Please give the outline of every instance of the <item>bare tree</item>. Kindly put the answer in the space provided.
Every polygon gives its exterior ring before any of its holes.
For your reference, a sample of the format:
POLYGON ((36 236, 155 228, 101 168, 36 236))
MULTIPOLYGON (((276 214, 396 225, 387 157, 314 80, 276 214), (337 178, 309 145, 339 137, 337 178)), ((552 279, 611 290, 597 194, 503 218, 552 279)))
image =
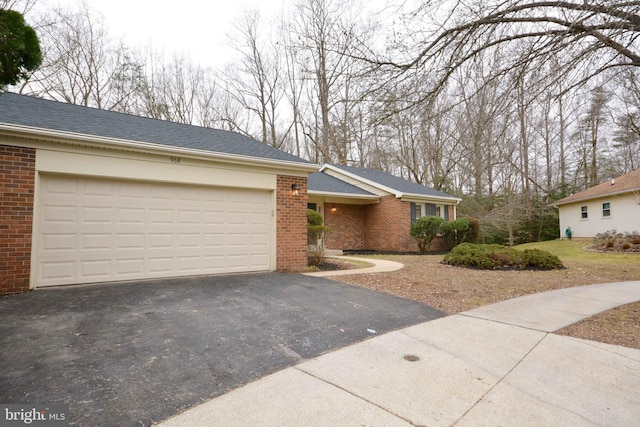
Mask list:
POLYGON ((616 126, 616 130, 613 137, 613 147, 615 151, 615 157, 616 175, 620 175, 628 173, 640 167, 640 81, 636 70, 631 70, 618 76, 617 80, 618 86, 624 89, 615 92, 616 99, 615 103, 620 105, 618 112, 612 116, 612 121, 616 126))
POLYGON ((13 10, 18 12, 24 15, 30 12, 37 2, 37 0, 0 0, 0 9, 7 10, 13 10))
POLYGON ((141 80, 140 64, 135 61, 133 55, 125 45, 110 38, 107 32, 102 18, 95 15, 84 2, 77 11, 54 9, 50 15, 44 17, 43 21, 39 26, 42 37, 44 54, 43 64, 20 90, 23 93, 44 96, 65 102, 113 110, 125 110, 128 98, 133 95, 141 80))
POLYGON ((344 164, 349 162, 351 155, 351 129, 349 125, 352 121, 350 116, 360 98, 359 88, 355 79, 358 64, 352 59, 357 45, 365 39, 366 30, 354 18, 355 5, 341 0, 301 0, 296 7, 296 19, 293 31, 296 35, 303 80, 310 84, 307 91, 307 97, 310 103, 309 112, 311 116, 308 120, 306 136, 313 144, 316 153, 314 161, 327 162, 335 161, 344 164))
POLYGON ((377 64, 388 65, 404 70, 415 68, 427 68, 432 75, 434 83, 430 91, 423 92, 418 100, 437 92, 459 67, 473 60, 481 53, 499 48, 503 50, 522 40, 527 40, 531 48, 519 55, 515 54, 493 71, 493 75, 502 75, 517 67, 534 65, 539 59, 557 55, 563 72, 558 78, 572 79, 574 85, 579 85, 608 70, 640 66, 640 48, 636 41, 640 31, 640 1, 583 0, 577 1, 542 1, 520 0, 465 2, 460 0, 453 2, 426 1, 411 15, 417 20, 434 16, 445 23, 433 26, 420 33, 417 50, 404 52, 411 60, 405 61, 394 58, 375 60, 377 64))
POLYGON ((229 93, 240 104, 257 115, 261 124, 261 139, 264 143, 280 148, 287 134, 280 135, 276 128, 279 112, 279 106, 284 94, 284 88, 282 80, 281 47, 277 42, 272 42, 270 36, 262 34, 265 30, 260 24, 262 20, 260 14, 256 10, 247 12, 236 22, 235 31, 231 37, 231 44, 239 55, 238 63, 231 64, 226 73, 225 79, 229 93))

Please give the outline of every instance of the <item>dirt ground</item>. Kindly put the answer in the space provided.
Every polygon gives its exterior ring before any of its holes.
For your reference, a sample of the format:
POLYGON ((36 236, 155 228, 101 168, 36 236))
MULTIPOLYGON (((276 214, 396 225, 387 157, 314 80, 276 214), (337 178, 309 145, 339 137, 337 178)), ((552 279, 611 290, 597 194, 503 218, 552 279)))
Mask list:
MULTIPOLYGON (((481 306, 529 294, 569 287, 640 279, 640 261, 622 265, 617 264, 571 261, 564 262, 566 269, 547 271, 489 271, 450 266, 442 263, 442 255, 387 255, 375 257, 396 261, 406 265, 402 270, 386 273, 334 276, 333 280, 355 285, 423 302, 449 314, 454 314, 481 306)), ((556 332, 560 334, 640 349, 640 302, 608 311, 556 332)))

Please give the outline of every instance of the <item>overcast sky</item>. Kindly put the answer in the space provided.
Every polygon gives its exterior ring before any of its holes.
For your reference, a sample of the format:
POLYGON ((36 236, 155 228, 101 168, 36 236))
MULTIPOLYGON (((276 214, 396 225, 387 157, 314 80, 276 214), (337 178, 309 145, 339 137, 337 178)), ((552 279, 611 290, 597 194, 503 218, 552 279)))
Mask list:
MULTIPOLYGON (((175 51, 188 53, 196 63, 206 66, 216 66, 224 64, 231 52, 228 47, 227 35, 231 29, 234 21, 246 10, 257 9, 266 20, 278 14, 287 0, 108 0, 85 0, 91 9, 103 15, 110 35, 115 38, 124 40, 126 44, 132 47, 138 47, 150 45, 156 49, 163 49, 168 56, 175 51)), ((38 0, 36 8, 41 11, 59 4, 77 6, 81 0, 38 0)))

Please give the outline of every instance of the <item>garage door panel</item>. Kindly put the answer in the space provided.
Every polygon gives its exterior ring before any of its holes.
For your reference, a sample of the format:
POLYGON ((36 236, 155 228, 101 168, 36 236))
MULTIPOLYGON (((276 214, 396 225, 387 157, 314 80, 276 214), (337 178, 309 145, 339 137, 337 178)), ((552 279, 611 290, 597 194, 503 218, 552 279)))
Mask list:
POLYGON ((116 209, 116 222, 119 224, 144 224, 146 219, 146 210, 143 208, 133 208, 121 207, 116 209))
POLYGON ((115 277, 120 279, 132 277, 141 277, 145 272, 145 258, 141 257, 136 258, 128 257, 126 258, 116 259, 115 264, 115 277))
POLYGON ((174 270, 174 257, 150 256, 148 264, 149 266, 148 274, 156 274, 169 273, 174 270))
POLYGON ((35 250, 37 259, 36 286, 99 282, 150 277, 168 277, 184 275, 269 270, 271 263, 271 209, 272 198, 269 191, 246 190, 103 180, 66 176, 42 175, 41 180, 38 210, 38 228, 41 237, 35 250))
POLYGON ((112 274, 112 262, 109 260, 99 260, 93 261, 85 260, 80 264, 81 272, 80 272, 83 277, 90 277, 98 279, 105 279, 109 278, 112 274))
POLYGON ((57 205, 53 204, 44 207, 43 217, 43 221, 50 224, 61 223, 73 223, 77 222, 77 208, 64 205, 57 205))
POLYGON ((64 262, 58 261, 44 261, 41 263, 42 273, 43 277, 49 280, 61 280, 63 281, 72 279, 76 276, 75 269, 76 264, 71 261, 64 262))
POLYGON ((48 233, 42 235, 42 245, 43 251, 47 252, 52 251, 76 251, 76 235, 68 233, 48 233))

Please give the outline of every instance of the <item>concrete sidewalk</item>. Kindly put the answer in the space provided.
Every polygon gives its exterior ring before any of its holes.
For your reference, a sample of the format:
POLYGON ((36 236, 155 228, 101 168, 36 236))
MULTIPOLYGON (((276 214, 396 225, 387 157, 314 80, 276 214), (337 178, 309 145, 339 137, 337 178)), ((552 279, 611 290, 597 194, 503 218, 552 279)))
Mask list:
POLYGON ((182 413, 164 422, 161 426, 363 426, 479 426, 586 426, 595 425, 636 426, 640 419, 640 350, 555 335, 551 332, 607 309, 640 300, 640 281, 564 289, 523 297, 432 321, 389 333, 321 356, 263 378, 182 413))
POLYGON ((326 277, 340 275, 363 274, 372 273, 389 272, 398 270, 404 267, 403 263, 387 260, 346 256, 332 256, 326 258, 332 258, 356 261, 365 262, 373 265, 369 267, 358 268, 343 270, 318 271, 306 273, 302 273, 305 275, 317 277, 326 277))

